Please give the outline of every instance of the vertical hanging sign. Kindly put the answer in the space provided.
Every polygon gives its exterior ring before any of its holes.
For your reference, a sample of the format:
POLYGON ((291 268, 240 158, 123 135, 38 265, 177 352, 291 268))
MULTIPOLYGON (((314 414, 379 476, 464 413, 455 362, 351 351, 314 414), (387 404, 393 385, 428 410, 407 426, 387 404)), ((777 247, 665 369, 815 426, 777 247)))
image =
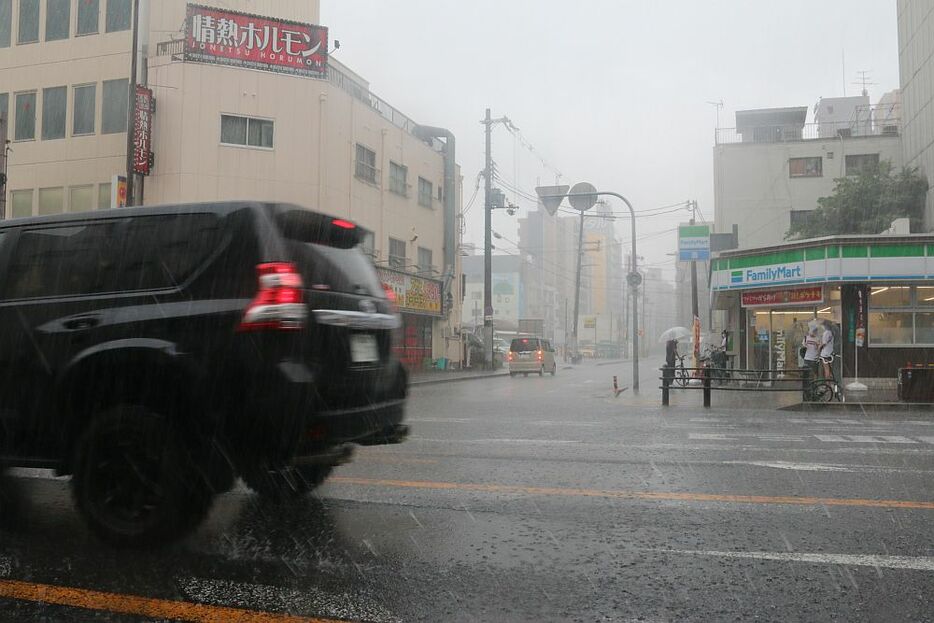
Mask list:
POLYGON ((855 287, 856 303, 855 334, 855 345, 858 349, 866 344, 867 336, 866 309, 867 287, 863 285, 855 287))
POLYGON ((151 89, 137 85, 136 90, 136 102, 134 120, 134 140, 133 169, 135 173, 142 175, 149 175, 151 171, 152 119, 153 103, 153 93, 151 89))

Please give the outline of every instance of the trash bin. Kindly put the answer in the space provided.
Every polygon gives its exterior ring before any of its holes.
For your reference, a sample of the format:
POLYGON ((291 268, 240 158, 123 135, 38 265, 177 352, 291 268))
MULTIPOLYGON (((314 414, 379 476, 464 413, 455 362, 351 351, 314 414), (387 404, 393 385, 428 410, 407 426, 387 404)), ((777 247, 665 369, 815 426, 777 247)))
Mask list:
POLYGON ((934 366, 925 367, 899 368, 897 388, 899 401, 907 402, 919 402, 934 403, 934 366))

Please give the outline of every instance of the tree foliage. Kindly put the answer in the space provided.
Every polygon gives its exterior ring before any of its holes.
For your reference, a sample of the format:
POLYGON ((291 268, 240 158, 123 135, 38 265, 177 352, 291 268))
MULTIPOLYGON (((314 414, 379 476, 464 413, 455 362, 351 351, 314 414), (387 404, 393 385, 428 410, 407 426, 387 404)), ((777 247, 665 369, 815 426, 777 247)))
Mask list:
POLYGON ((819 207, 805 218, 793 223, 785 238, 811 238, 832 235, 857 234, 878 234, 888 229, 894 220, 900 218, 910 218, 912 232, 921 231, 928 181, 914 168, 895 172, 889 162, 880 162, 879 166, 855 176, 849 176, 836 179, 833 195, 817 199, 819 207))

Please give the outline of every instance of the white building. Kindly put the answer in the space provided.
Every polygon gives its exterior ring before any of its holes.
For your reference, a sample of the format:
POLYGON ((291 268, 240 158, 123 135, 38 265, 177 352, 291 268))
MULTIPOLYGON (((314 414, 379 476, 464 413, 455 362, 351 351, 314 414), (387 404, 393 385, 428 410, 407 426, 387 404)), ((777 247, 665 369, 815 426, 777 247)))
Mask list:
POLYGON ((719 129, 714 150, 715 232, 728 233, 737 225, 739 248, 763 247, 782 243, 794 219, 807 218, 808 213, 818 207, 818 198, 833 195, 835 179, 858 172, 881 161, 889 161, 897 169, 903 164, 902 147, 897 123, 877 126, 866 122, 874 113, 874 109, 858 109, 854 103, 847 103, 848 121, 836 120, 836 103, 830 113, 831 100, 821 100, 826 109, 821 122, 807 123, 807 107, 741 111, 736 113, 736 128, 719 129))
MULTIPOLYGON (((934 31, 934 3, 930 0, 897 0, 899 61, 901 89, 901 101, 903 112, 903 144, 905 165, 919 168, 930 182, 934 183, 934 31)), ((934 192, 928 191, 925 221, 927 230, 934 230, 934 192)))
MULTIPOLYGON (((145 204, 241 199, 291 202, 353 220, 370 232, 367 244, 384 278, 398 293, 405 323, 399 354, 413 367, 430 358, 460 359, 460 259, 457 252, 462 181, 453 155, 454 139, 437 128, 421 126, 372 93, 367 81, 328 57, 328 32, 319 26, 319 0, 204 0, 196 6, 181 0, 141 0, 139 83, 151 86, 156 104, 151 123, 154 164, 147 177, 138 176, 135 195, 145 204)), ((132 0, 0 0, 0 115, 9 116, 12 147, 8 167, 6 218, 112 207, 112 179, 126 172, 129 79, 131 62, 132 0)))

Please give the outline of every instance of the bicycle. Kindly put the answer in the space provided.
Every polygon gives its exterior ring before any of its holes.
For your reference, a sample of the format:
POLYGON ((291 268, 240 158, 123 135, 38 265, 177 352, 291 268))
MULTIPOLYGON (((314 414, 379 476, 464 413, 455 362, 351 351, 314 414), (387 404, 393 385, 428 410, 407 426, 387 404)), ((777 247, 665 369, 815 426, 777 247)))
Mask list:
POLYGON ((686 387, 690 381, 691 375, 689 371, 685 368, 684 361, 686 355, 675 355, 678 362, 674 369, 674 382, 682 387, 686 387))
POLYGON ((844 398, 838 382, 836 378, 833 364, 834 360, 842 357, 837 354, 828 357, 821 357, 820 362, 829 364, 831 375, 829 379, 825 377, 821 377, 814 380, 810 383, 809 390, 811 400, 815 402, 831 402, 834 398, 839 402, 843 402, 844 398))
POLYGON ((732 381, 732 372, 727 368, 728 360, 725 352, 722 348, 707 346, 701 359, 705 366, 709 368, 711 380, 715 382, 720 386, 732 381))

